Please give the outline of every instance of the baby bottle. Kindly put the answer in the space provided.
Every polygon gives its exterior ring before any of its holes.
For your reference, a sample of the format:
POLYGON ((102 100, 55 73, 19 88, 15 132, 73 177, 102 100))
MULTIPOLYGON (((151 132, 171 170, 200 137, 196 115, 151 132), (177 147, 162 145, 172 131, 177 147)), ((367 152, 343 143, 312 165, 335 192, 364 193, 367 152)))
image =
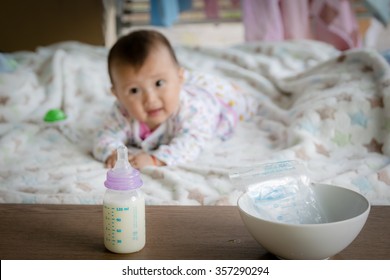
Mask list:
POLYGON ((141 250, 145 245, 145 200, 139 190, 143 183, 140 177, 139 171, 133 168, 128 161, 128 149, 124 146, 120 146, 117 150, 117 161, 113 169, 108 170, 105 185, 107 189, 105 193, 103 201, 104 235, 104 244, 107 249, 115 253, 132 253, 141 250))

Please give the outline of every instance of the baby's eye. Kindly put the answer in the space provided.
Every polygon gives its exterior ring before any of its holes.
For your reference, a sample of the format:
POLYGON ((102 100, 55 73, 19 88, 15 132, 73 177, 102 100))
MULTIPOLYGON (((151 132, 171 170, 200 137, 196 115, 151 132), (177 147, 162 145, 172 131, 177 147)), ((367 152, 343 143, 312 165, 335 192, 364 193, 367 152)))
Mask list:
POLYGON ((137 88, 130 88, 129 91, 129 93, 134 94, 135 94, 139 93, 139 89, 137 88))
POLYGON ((156 87, 160 87, 164 85, 165 83, 165 81, 163 80, 159 80, 155 82, 157 83, 156 84, 155 83, 156 87))

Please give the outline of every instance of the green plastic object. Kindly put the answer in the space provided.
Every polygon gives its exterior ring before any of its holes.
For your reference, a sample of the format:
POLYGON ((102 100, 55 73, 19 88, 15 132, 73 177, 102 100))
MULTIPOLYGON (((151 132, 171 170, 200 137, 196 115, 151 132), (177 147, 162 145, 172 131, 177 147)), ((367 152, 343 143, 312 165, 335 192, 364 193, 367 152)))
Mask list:
POLYGON ((60 109, 51 109, 45 114, 44 121, 47 122, 51 122, 49 123, 55 122, 62 121, 66 119, 67 117, 65 113, 60 109))

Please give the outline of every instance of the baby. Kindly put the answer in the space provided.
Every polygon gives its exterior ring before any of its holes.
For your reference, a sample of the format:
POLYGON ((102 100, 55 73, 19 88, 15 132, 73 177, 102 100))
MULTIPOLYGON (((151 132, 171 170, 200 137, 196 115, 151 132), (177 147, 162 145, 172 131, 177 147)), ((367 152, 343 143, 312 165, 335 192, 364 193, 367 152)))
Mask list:
POLYGON ((116 102, 96 136, 93 151, 95 157, 105 163, 107 168, 113 167, 116 161, 116 148, 122 144, 139 148, 140 152, 129 155, 129 160, 133 167, 140 169, 146 166, 153 166, 176 165, 195 160, 206 145, 215 137, 225 140, 231 136, 238 120, 248 119, 257 109, 257 103, 256 99, 242 92, 230 82, 213 77, 186 71, 180 66, 173 49, 168 40, 160 32, 149 30, 139 30, 122 37, 117 41, 111 49, 108 56, 108 69, 112 87, 112 92, 116 98, 116 102))

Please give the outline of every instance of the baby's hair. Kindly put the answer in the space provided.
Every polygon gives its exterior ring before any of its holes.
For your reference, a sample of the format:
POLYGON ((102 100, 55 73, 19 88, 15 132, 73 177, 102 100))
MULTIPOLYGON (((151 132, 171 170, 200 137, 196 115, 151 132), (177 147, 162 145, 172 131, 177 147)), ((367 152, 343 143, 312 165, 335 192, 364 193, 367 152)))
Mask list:
POLYGON ((137 30, 119 38, 110 50, 108 56, 108 69, 111 80, 112 80, 111 72, 111 68, 114 63, 128 64, 133 67, 136 71, 140 69, 147 58, 150 52, 155 48, 159 46, 166 47, 170 54, 174 62, 178 65, 179 64, 174 51, 170 43, 166 37, 159 32, 152 30, 137 30))

